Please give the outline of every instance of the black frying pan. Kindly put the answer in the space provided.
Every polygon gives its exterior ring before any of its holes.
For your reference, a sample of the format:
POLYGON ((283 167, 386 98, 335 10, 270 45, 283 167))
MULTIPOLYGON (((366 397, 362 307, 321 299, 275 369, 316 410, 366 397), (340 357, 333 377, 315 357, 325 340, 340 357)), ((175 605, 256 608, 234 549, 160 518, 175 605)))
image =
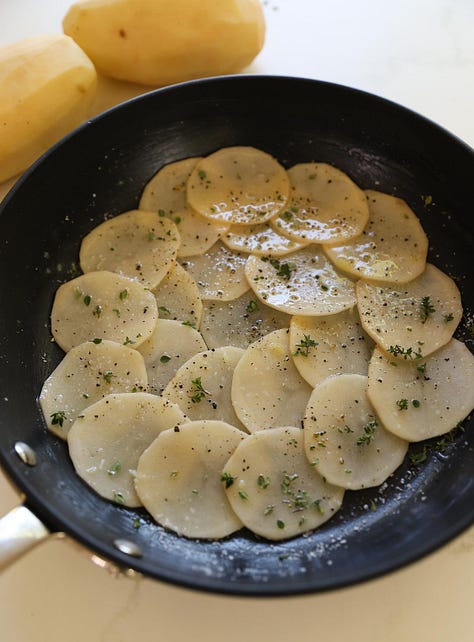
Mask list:
MULTIPOLYGON (((63 355, 50 340, 49 315, 54 293, 60 283, 75 276, 80 239, 105 217, 135 207, 145 182, 165 163, 190 156, 204 155, 226 145, 254 145, 276 156, 284 165, 313 160, 330 162, 348 173, 360 186, 389 192, 405 198, 418 215, 430 239, 430 260, 457 279, 467 311, 473 311, 474 151, 431 122, 395 104, 355 90, 315 81, 280 77, 239 76, 193 82, 157 91, 126 103, 87 123, 46 154, 18 183, 0 208, 0 461, 13 482, 26 495, 26 504, 51 530, 65 532, 105 558, 160 579, 200 589, 237 594, 260 595, 295 594, 343 586, 382 574, 419 558, 453 538, 474 521, 474 421, 466 420, 464 431, 441 443, 430 442, 425 461, 415 465, 408 459, 381 489, 346 493, 343 509, 319 530, 308 536, 274 544, 262 541, 243 531, 220 542, 190 541, 157 527, 145 513, 111 504, 93 493, 74 472, 64 443, 45 431, 36 400, 43 382, 63 355), (16 441, 26 442, 37 452, 37 466, 27 467, 13 451, 16 441), (143 555, 134 558, 118 550, 113 541, 127 539, 139 547, 143 555), (134 528, 135 517, 141 517, 141 528, 134 528)), ((469 340, 466 320, 457 335, 469 340)), ((409 453, 420 453, 421 445, 412 445, 409 453)))

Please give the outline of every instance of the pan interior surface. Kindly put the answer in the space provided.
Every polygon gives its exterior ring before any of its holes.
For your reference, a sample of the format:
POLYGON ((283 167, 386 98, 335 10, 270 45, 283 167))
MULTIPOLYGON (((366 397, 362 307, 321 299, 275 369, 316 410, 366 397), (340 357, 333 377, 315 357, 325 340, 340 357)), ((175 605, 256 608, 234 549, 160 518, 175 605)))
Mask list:
MULTIPOLYGON (((220 542, 186 540, 156 525, 142 510, 131 510, 107 502, 89 490, 73 470, 65 443, 47 432, 36 401, 43 382, 63 356, 51 339, 49 317, 57 285, 77 275, 80 239, 104 219, 136 206, 144 185, 161 166, 178 159, 206 154, 229 145, 251 145, 274 155, 286 168, 298 162, 319 161, 330 163, 345 171, 360 187, 388 192, 406 200, 421 220, 430 240, 429 260, 456 279, 463 298, 465 317, 456 335, 472 347, 473 279, 474 224, 471 183, 474 172, 474 152, 435 124, 395 104, 356 90, 316 81, 281 77, 239 76, 192 82, 153 92, 106 112, 77 130, 52 149, 23 176, 0 207, 0 384, 0 461, 35 513, 52 529, 64 531, 104 557, 155 578, 202 590, 245 595, 287 595, 325 590, 359 582, 400 567, 443 545, 470 525, 474 519, 473 420, 468 418, 451 439, 429 441, 419 464, 409 458, 380 488, 347 493, 341 511, 314 533, 279 543, 264 542, 244 530, 220 542), (35 449, 38 465, 27 468, 13 452, 16 441, 24 441, 35 449), (116 539, 129 539, 141 548, 141 557, 128 557, 113 546, 116 539)), ((423 444, 413 444, 409 453, 421 453, 423 444)))

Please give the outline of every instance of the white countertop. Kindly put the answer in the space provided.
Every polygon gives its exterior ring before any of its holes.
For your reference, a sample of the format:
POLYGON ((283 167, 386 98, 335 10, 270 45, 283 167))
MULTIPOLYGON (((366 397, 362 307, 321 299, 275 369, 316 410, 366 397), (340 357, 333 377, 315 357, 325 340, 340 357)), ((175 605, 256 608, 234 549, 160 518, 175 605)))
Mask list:
MULTIPOLYGON (((474 527, 443 549, 396 573, 355 587, 324 594, 286 599, 243 599, 196 593, 142 578, 121 577, 91 562, 91 554, 68 540, 50 539, 0 575, 0 641, 5 642, 109 642, 150 641, 182 642, 192 639, 209 642, 240 642, 244 640, 265 642, 322 640, 362 642, 472 642, 472 600, 474 585, 474 527)), ((383 96, 424 114, 474 147, 474 3, 470 0, 398 0, 388 3, 372 0, 335 0, 325 3, 314 0, 266 0, 267 37, 264 49, 248 71, 309 77, 345 84, 383 96)), ((0 46, 33 35, 60 31, 69 0, 0 0, 0 46)), ((95 107, 95 112, 142 92, 144 88, 102 79, 95 107)), ((20 501, 0 472, 0 516, 20 501)), ((12 184, 0 184, 0 199, 12 184)))

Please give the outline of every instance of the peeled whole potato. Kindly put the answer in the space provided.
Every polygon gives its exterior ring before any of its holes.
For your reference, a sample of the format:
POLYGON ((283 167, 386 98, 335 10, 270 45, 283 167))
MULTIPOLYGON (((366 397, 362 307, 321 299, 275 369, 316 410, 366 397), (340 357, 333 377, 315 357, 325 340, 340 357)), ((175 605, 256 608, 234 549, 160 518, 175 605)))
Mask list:
POLYGON ((94 66, 86 55, 70 37, 60 34, 34 37, 0 48, 0 183, 25 170, 40 154, 86 118, 96 89, 97 75, 94 66))
POLYGON ((69 35, 81 46, 102 74, 119 79, 149 85, 164 85, 200 77, 226 74, 238 71, 250 63, 262 48, 265 34, 265 22, 260 0, 84 0, 74 4, 69 10, 63 21, 64 32, 69 35))

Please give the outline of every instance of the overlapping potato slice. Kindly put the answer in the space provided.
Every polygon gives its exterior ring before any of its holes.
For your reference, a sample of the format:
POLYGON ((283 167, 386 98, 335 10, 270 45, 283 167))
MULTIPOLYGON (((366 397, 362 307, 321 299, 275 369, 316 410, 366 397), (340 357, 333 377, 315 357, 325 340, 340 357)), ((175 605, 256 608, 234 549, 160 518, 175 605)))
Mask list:
POLYGON ((205 300, 217 300, 226 301, 236 299, 249 289, 245 274, 247 255, 232 251, 219 241, 202 255, 189 257, 181 261, 181 265, 194 279, 199 289, 201 298, 205 300))
POLYGON ((247 226, 231 226, 229 230, 222 236, 222 240, 228 248, 237 251, 251 253, 257 255, 261 255, 282 256, 308 245, 308 242, 297 242, 283 235, 271 224, 264 223, 247 226))
POLYGON ((235 368, 244 353, 241 349, 231 346, 227 346, 216 349, 207 350, 197 354, 180 367, 163 392, 163 396, 178 404, 191 420, 221 420, 244 430, 243 426, 236 415, 231 399, 231 383, 235 368))
POLYGON ((178 257, 189 256, 203 253, 208 249, 228 230, 229 224, 215 222, 203 217, 188 206, 186 195, 186 183, 194 167, 201 158, 195 157, 171 163, 161 168, 146 185, 142 194, 139 204, 139 209, 156 212, 173 220, 178 227, 180 238, 180 246, 178 250, 178 257))
POLYGON ((387 429, 402 438, 412 442, 436 437, 449 431, 465 418, 474 409, 474 357, 464 343, 452 338, 448 343, 425 358, 400 360, 394 361, 392 357, 376 348, 369 364, 368 397, 387 429))
POLYGON ((173 266, 160 283, 153 291, 157 302, 158 310, 160 317, 172 320, 178 320, 197 328, 199 327, 201 320, 203 307, 200 294, 199 289, 193 277, 177 262, 173 266))
POLYGON ((285 169, 271 155, 252 147, 229 147, 220 149, 197 163, 187 183, 187 199, 192 208, 211 220, 241 225, 250 225, 267 221, 277 214, 286 204, 289 194, 289 181, 285 169))
POLYGON ((226 302, 210 301, 205 302, 203 308, 203 315, 200 330, 208 348, 215 348, 230 345, 245 349, 256 340, 275 330, 288 327, 292 317, 267 306, 255 298, 255 294, 250 290, 235 300, 226 302))
POLYGON ((107 271, 96 271, 87 273, 61 285, 56 292, 51 314, 51 330, 56 343, 66 352, 75 346, 95 338, 106 339, 135 347, 150 337, 153 332, 158 316, 157 305, 154 295, 139 283, 129 278, 107 271))
POLYGON ((354 306, 356 301, 354 282, 339 273, 325 256, 319 246, 312 245, 281 258, 249 256, 245 269, 245 273, 250 286, 260 300, 269 306, 289 314, 316 316, 334 314, 354 306))
POLYGON ((362 329, 356 307, 333 315, 322 317, 313 317, 293 316, 290 325, 290 349, 296 367, 303 378, 313 387, 331 375, 347 373, 353 373, 367 375, 368 365, 373 349, 373 342, 362 329))
POLYGON ((87 407, 107 395, 113 393, 147 390, 147 374, 143 357, 135 350, 111 341, 98 339, 78 345, 69 351, 44 383, 40 394, 39 401, 48 429, 62 438, 66 438, 70 428, 79 414, 87 407))
POLYGON ((187 419, 179 408, 169 401, 155 395, 137 392, 108 395, 85 410, 75 421, 68 434, 69 452, 76 471, 82 479, 100 495, 117 503, 132 507, 142 505, 135 490, 134 479, 139 458, 143 452, 163 430, 173 429, 187 419))
POLYGON ((80 250, 80 265, 84 272, 107 270, 135 279, 147 287, 153 288, 157 286, 172 266, 177 255, 179 244, 179 235, 176 225, 170 220, 155 213, 136 210, 131 210, 108 220, 96 227, 83 239, 80 250))
POLYGON ((178 429, 163 431, 140 457, 135 482, 137 492, 144 506, 159 524, 187 537, 212 539, 224 537, 241 528, 242 524, 231 508, 220 480, 224 464, 246 436, 243 432, 222 421, 195 421, 181 424, 178 429))
POLYGON ((364 329, 386 352, 392 346, 407 346, 411 345, 422 346, 423 355, 431 353, 450 340, 462 316, 462 307, 460 293, 453 280, 433 265, 427 264, 424 272, 418 277, 406 284, 389 286, 359 281, 356 286, 357 304, 364 329))
POLYGON ((274 221, 275 226, 292 240, 319 243, 342 243, 359 235, 365 227, 369 217, 369 210, 364 192, 342 171, 325 163, 299 163, 288 170, 291 188, 289 207, 280 213, 274 221))
POLYGON ((311 391, 310 387, 297 371, 290 354, 288 329, 281 329, 270 333, 249 346, 235 368, 231 393, 233 406, 237 415, 248 430, 252 432, 283 425, 300 426, 311 391))
POLYGON ((164 389, 180 367, 192 357, 200 352, 205 351, 207 347, 201 334, 196 330, 189 326, 173 320, 158 319, 154 332, 150 338, 138 347, 139 352, 143 355, 147 374, 150 393, 160 394, 164 389))
POLYGON ((368 223, 360 236, 344 244, 330 246, 324 245, 325 253, 337 267, 360 278, 387 282, 404 283, 416 278, 425 268, 428 245, 428 239, 417 217, 405 201, 390 195, 371 190, 366 190, 370 214, 368 223))
POLYGON ((328 520, 341 506, 344 490, 325 481, 309 463, 305 456, 303 448, 303 430, 295 427, 280 427, 267 431, 260 431, 253 434, 240 443, 224 467, 222 479, 230 504, 245 526, 255 533, 270 540, 280 540, 290 538, 316 528, 328 520))

